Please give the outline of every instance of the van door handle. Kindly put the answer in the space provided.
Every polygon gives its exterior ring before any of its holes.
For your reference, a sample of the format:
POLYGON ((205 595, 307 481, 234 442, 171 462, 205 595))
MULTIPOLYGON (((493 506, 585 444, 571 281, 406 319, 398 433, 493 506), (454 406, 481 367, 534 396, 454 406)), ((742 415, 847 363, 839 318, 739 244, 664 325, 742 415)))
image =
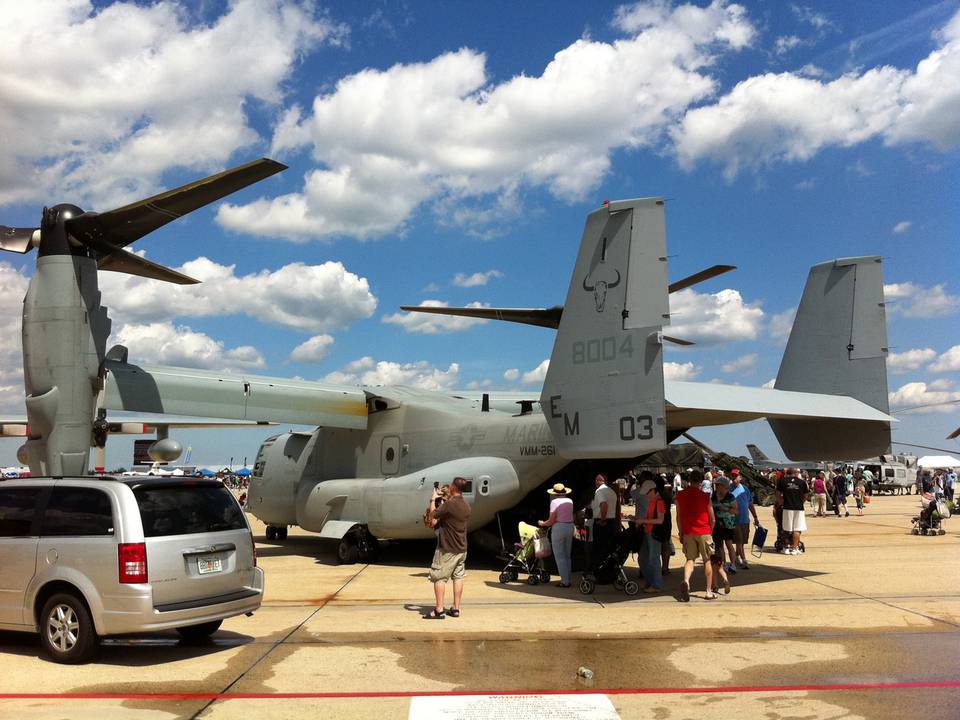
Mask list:
POLYGON ((222 544, 212 545, 186 549, 181 552, 184 557, 196 555, 210 554, 219 552, 232 551, 237 549, 234 543, 224 543, 222 544))

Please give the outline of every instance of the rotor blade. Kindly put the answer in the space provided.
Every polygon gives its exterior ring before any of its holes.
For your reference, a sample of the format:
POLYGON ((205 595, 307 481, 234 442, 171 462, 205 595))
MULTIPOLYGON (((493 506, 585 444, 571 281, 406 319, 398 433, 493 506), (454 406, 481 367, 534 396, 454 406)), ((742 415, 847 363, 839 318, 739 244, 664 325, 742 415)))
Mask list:
POLYGON ((0 225, 0 249, 6 250, 11 252, 26 253, 31 247, 31 239, 37 228, 17 228, 0 225))
POLYGON ((541 308, 476 308, 421 306, 401 306, 401 310, 437 314, 506 321, 557 329, 564 309, 560 306, 545 309, 541 308))
POLYGON ((97 263, 98 269, 108 271, 118 272, 182 285, 199 283, 200 281, 158 264, 122 249, 116 248, 111 253, 100 258, 97 263))
POLYGON ((724 265, 715 265, 711 267, 672 283, 668 287, 668 292, 672 293, 691 286, 736 269, 736 266, 724 265))
MULTIPOLYGON (((258 181, 284 170, 287 166, 267 158, 263 158, 128 205, 102 213, 86 213, 67 220, 66 227, 71 235, 99 250, 99 243, 104 241, 115 247, 124 247, 153 231, 180 217, 258 181)), ((109 254, 105 248, 101 254, 109 254)))
POLYGON ((663 341, 683 346, 690 346, 695 345, 695 342, 669 336, 663 335, 662 337, 663 341))

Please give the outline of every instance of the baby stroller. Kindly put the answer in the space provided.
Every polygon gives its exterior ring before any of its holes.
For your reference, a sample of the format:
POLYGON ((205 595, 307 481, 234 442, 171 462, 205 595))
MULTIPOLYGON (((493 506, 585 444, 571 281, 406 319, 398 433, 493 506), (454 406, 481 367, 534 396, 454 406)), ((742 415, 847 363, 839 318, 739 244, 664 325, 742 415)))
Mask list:
POLYGON ((638 594, 640 587, 638 583, 627 578, 623 566, 630 552, 631 537, 629 532, 620 532, 612 542, 607 554, 598 561, 593 572, 584 573, 579 584, 579 589, 582 594, 592 594, 597 584, 607 584, 612 583, 617 590, 622 590, 628 595, 632 596, 638 594))
MULTIPOLYGON (((791 534, 783 531, 783 507, 779 505, 774 505, 773 512, 777 528, 776 539, 774 545, 775 552, 780 553, 785 549, 791 546, 791 534)), ((801 538, 798 545, 798 549, 800 553, 805 553, 805 544, 801 538)))
POLYGON ((921 502, 923 508, 918 516, 912 518, 913 527, 911 531, 912 535, 944 535, 946 530, 942 527, 944 520, 950 517, 950 511, 943 498, 929 493, 922 493, 921 502))
POLYGON ((506 557, 508 561, 499 576, 499 582, 503 584, 518 580, 520 573, 527 574, 527 583, 531 585, 542 583, 546 584, 550 582, 550 574, 543 565, 542 559, 536 557, 534 545, 536 538, 547 532, 521 521, 518 525, 520 542, 515 543, 515 553, 506 557))

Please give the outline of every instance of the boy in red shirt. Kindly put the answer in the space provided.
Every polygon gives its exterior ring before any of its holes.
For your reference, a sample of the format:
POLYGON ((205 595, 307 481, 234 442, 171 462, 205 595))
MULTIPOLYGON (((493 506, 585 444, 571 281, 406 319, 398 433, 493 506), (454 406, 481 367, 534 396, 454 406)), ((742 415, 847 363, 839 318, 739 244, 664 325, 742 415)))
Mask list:
POLYGON ((712 591, 712 570, 710 558, 714 551, 712 535, 715 518, 710 496, 700 490, 701 477, 699 471, 694 471, 683 477, 683 489, 676 496, 677 517, 680 539, 686 559, 684 567, 684 579, 680 586, 680 601, 688 602, 690 598, 690 582, 696 560, 699 556, 703 560, 706 585, 706 599, 711 600, 717 597, 712 591))

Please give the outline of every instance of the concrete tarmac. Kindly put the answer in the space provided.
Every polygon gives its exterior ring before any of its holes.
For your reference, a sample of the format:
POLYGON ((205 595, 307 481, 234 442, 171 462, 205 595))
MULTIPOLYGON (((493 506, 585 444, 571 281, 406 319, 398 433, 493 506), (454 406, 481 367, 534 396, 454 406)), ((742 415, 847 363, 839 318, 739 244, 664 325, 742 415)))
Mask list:
MULTIPOLYGON (((676 556, 663 594, 629 597, 607 585, 586 597, 573 588, 497 582, 501 563, 490 558, 469 557, 462 617, 435 621, 421 619, 433 601, 426 571, 433 548, 427 543, 388 544, 378 565, 337 566, 332 547, 294 528, 285 542, 268 543, 256 523, 259 561, 267 576, 266 601, 254 617, 229 619, 209 644, 185 646, 174 633, 104 640, 98 662, 84 666, 59 666, 42 659, 36 637, 0 632, 0 717, 111 720, 115 718, 372 718, 407 718, 413 694, 606 693, 621 718, 883 719, 915 714, 927 720, 960 718, 960 519, 947 520, 945 537, 910 536, 910 518, 919 508, 916 496, 875 497, 863 516, 808 518, 805 556, 782 556, 768 552, 732 578, 732 593, 709 602, 704 599, 702 569, 697 566, 690 603, 677 602, 681 557, 676 556), (594 671, 591 681, 576 676, 581 665, 594 671)), ((761 520, 775 534, 770 508, 760 508, 761 520)), ((629 560, 627 574, 636 575, 636 561, 629 560)))

